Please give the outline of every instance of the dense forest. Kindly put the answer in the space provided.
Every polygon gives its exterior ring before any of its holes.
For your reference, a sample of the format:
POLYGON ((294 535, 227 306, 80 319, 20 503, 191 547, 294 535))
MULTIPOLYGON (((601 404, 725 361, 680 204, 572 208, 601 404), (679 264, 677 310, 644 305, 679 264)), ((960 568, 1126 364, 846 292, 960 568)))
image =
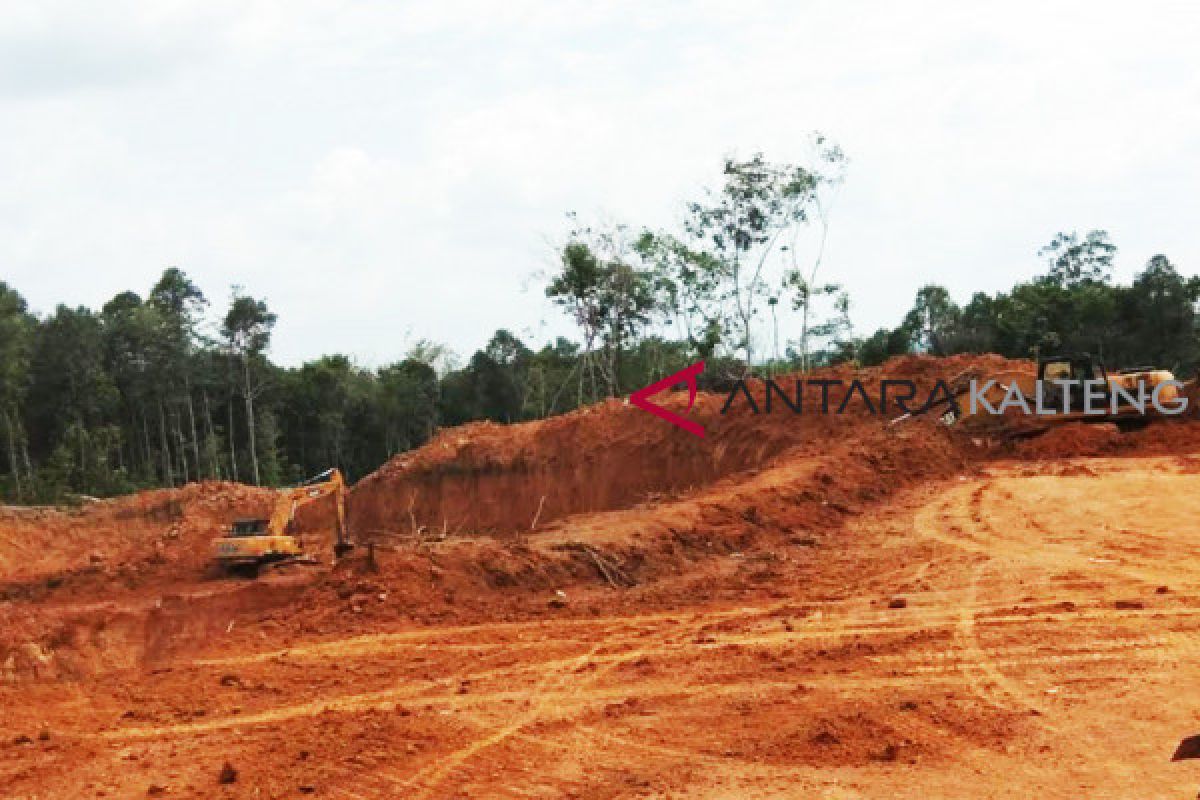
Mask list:
POLYGON ((418 446, 440 427, 481 419, 509 422, 550 416, 642 385, 704 357, 711 364, 704 377, 710 386, 751 371, 766 375, 844 361, 872 365, 902 353, 996 352, 1015 357, 1078 349, 1102 356, 1110 366, 1157 365, 1190 377, 1197 365, 1196 308, 1200 279, 1183 277, 1165 255, 1154 255, 1128 286, 1112 282, 1115 246, 1104 231, 1058 234, 1035 255, 1038 276, 995 294, 977 293, 960 307, 940 285, 923 286, 896 327, 861 337, 852 325, 850 296, 825 274, 824 242, 846 162, 839 148, 817 135, 809 165, 773 164, 759 155, 744 161, 726 160, 720 185, 687 207, 678 231, 658 231, 623 225, 587 226, 574 219, 555 270, 545 277, 544 292, 575 324, 579 334, 533 348, 504 329, 462 364, 438 344, 421 341, 398 362, 376 369, 363 369, 348 355, 327 355, 293 369, 272 364, 268 356, 276 317, 266 302, 236 287, 226 306, 217 309, 183 270, 169 267, 144 295, 123 291, 97 310, 60 306, 48 314, 33 314, 15 287, 0 282, 0 496, 9 502, 52 502, 214 478, 270 485, 292 482, 335 464, 356 480, 396 453, 418 446))

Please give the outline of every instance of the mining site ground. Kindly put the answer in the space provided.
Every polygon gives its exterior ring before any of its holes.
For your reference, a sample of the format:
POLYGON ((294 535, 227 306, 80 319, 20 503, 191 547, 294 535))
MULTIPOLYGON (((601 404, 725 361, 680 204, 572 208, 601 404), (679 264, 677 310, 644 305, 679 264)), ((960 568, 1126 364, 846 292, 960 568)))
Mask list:
MULTIPOLYGON (((377 572, 357 557, 331 571, 286 573, 261 581, 201 578, 199 557, 130 550, 121 569, 104 553, 89 567, 57 571, 52 590, 8 553, 10 580, 3 609, 11 643, 0 688, 0 795, 7 798, 262 797, 392 798, 566 797, 837 798, 1184 798, 1200 788, 1200 762, 1170 762, 1177 740, 1200 731, 1200 563, 1195 521, 1200 513, 1200 459, 1186 443, 1166 449, 1141 445, 1187 437, 1153 433, 1132 450, 1112 431, 1114 454, 1054 456, 1048 449, 945 461, 945 468, 882 494, 857 480, 843 485, 810 450, 636 504, 570 514, 521 536, 448 533, 379 547, 377 572), (839 508, 810 529, 780 524, 779 504, 839 508), (657 527, 680 517, 689 520, 665 534, 657 527)), ((923 429, 890 445, 899 455, 936 435, 923 429)), ((887 461, 876 469, 899 483, 887 461)))

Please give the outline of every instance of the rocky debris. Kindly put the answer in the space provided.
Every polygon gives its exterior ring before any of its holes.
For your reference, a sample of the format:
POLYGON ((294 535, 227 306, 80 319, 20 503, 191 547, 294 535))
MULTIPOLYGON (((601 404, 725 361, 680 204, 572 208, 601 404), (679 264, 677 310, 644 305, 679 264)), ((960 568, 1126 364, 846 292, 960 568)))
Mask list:
POLYGON ((840 738, 830 731, 823 730, 814 735, 810 739, 811 743, 821 746, 831 746, 840 744, 840 738))
POLYGON ((25 678, 42 678, 51 677, 56 673, 54 654, 38 642, 27 641, 16 645, 6 652, 4 646, 0 644, 0 682, 15 683, 25 678))
POLYGON ((218 784, 227 785, 235 783, 238 779, 239 773, 227 760, 224 764, 218 776, 218 784))

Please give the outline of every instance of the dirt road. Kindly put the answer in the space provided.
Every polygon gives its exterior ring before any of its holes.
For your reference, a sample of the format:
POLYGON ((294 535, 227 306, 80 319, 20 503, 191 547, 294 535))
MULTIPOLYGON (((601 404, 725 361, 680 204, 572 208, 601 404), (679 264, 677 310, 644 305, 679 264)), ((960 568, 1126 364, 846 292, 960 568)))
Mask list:
POLYGON ((511 618, 354 634, 213 628, 203 642, 146 666, 106 669, 69 681, 30 682, 1 689, 0 795, 13 798, 142 797, 708 797, 1069 797, 1174 798, 1195 796, 1200 764, 1167 762, 1180 736, 1199 731, 1200 562, 1194 524, 1200 509, 1200 470, 1188 456, 993 465, 982 473, 916 489, 855 521, 808 558, 803 544, 722 557, 707 567, 703 583, 724 588, 719 602, 696 602, 681 575, 679 594, 648 608, 624 601, 621 589, 597 588, 571 598, 565 608, 528 607, 511 618), (216 780, 226 761, 238 774, 230 784, 216 780))

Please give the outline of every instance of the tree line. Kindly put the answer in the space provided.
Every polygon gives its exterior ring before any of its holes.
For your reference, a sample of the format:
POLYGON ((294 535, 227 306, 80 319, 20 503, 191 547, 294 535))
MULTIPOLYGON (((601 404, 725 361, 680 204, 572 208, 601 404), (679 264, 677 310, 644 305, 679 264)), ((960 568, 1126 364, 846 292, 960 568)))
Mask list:
POLYGON ((1200 362, 1200 343, 1196 310, 1200 295, 1200 278, 1183 276, 1169 258, 1162 254, 1152 255, 1127 286, 1112 281, 1113 258, 1118 250, 1104 230, 1093 230, 1082 236, 1074 232, 1058 234, 1037 253, 1044 263, 1042 274, 997 294, 975 293, 964 306, 957 305, 945 288, 933 284, 918 289, 913 306, 897 327, 880 329, 868 337, 839 342, 833 358, 877 365, 893 355, 915 351, 942 354, 995 352, 1011 357, 1038 357, 1057 353, 1086 352, 1101 357, 1110 368, 1153 366, 1173 370, 1178 377, 1193 377, 1200 362))
POLYGON ((280 486, 334 465, 357 479, 394 455, 425 443, 438 428, 483 419, 507 423, 553 416, 607 397, 617 397, 703 357, 708 363, 702 382, 715 389, 752 372, 775 374, 846 362, 872 366, 903 353, 997 352, 1014 358, 1081 349, 1103 357, 1112 366, 1155 365, 1189 376, 1196 368, 1198 278, 1184 278, 1165 256, 1155 255, 1127 286, 1111 280, 1115 246, 1104 231, 1058 234, 1035 255, 1043 262, 1038 276, 995 294, 977 293, 960 307, 943 286, 924 286, 897 325, 860 336, 852 324, 850 296, 828 274, 823 247, 847 161, 838 147, 816 134, 808 164, 771 163, 761 155, 724 161, 721 183, 684 208, 681 222, 672 230, 584 224, 575 215, 552 272, 544 276, 544 293, 573 323, 578 333, 534 348, 503 328, 462 364, 438 344, 420 340, 401 360, 373 370, 344 355, 325 355, 295 368, 280 367, 267 356, 277 318, 266 302, 237 287, 218 311, 184 271, 169 267, 144 295, 127 290, 95 310, 63 306, 36 316, 15 288, 0 281, 0 496, 9 502, 57 502, 81 495, 104 496, 210 478, 280 486))

